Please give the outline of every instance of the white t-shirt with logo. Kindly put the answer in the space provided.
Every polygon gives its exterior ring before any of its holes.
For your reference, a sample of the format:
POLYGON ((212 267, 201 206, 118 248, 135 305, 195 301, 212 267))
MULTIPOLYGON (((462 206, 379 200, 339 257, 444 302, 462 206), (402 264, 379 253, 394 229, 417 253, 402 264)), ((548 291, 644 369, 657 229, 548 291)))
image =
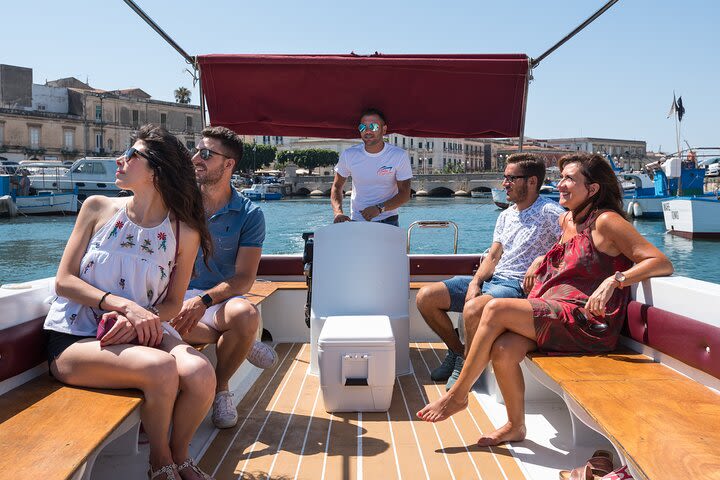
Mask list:
MULTIPOLYGON (((360 212, 365 208, 385 202, 395 196, 398 192, 397 182, 412 178, 412 171, 407 151, 398 147, 385 143, 383 150, 377 153, 369 153, 365 150, 365 146, 361 143, 343 151, 334 170, 343 177, 352 177, 351 213, 350 218, 359 222, 364 220, 360 212)), ((372 220, 379 221, 398 214, 398 209, 384 211, 372 220)))

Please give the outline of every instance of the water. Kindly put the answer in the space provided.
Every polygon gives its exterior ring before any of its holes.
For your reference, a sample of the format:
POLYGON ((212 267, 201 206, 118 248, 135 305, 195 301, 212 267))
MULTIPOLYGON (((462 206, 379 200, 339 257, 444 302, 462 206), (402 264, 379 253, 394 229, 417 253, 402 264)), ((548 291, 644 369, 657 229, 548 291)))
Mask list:
MULTIPOLYGON (((63 217, 20 217, 13 219, 0 219, 0 284, 20 282, 55 275, 59 261, 75 222, 75 216, 63 217)), ((401 209, 400 218, 401 227, 406 228, 413 222, 419 220, 453 220, 459 225, 458 253, 480 253, 490 245, 495 222, 500 211, 486 200, 466 198, 413 198, 409 204, 401 209)), ((263 253, 277 254, 301 253, 303 248, 302 233, 330 223, 333 215, 328 198, 313 199, 294 199, 259 203, 266 216, 267 232, 263 253)), ((689 240, 666 234, 663 220, 634 220, 634 225, 649 241, 660 248, 674 263, 676 274, 717 283, 717 273, 720 269, 720 242, 704 240, 689 240)), ((411 241, 411 253, 453 253, 453 229, 414 229, 411 241)))

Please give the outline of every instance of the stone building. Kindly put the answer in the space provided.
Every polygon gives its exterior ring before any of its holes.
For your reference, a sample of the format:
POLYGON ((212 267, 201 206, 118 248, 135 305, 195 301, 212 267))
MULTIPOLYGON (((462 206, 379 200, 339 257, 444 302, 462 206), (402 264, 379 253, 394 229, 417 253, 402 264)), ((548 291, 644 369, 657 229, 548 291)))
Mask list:
POLYGON ((199 106, 154 100, 145 92, 138 88, 107 91, 94 88, 73 77, 50 81, 44 85, 32 84, 32 69, 0 64, 0 156, 13 160, 35 159, 49 161, 71 161, 83 156, 116 156, 130 146, 130 138, 140 125, 152 123, 163 126, 178 137, 191 149, 198 141, 201 128, 201 114, 199 106))

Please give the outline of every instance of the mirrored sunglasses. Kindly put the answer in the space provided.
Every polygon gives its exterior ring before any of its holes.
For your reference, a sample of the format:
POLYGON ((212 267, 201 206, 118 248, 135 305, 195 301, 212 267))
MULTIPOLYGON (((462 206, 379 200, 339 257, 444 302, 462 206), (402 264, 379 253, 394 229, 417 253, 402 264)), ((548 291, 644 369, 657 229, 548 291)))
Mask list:
POLYGON ((380 127, 381 126, 377 123, 374 122, 369 124, 360 123, 358 127, 359 132, 361 133, 365 132, 365 130, 369 129, 370 131, 375 132, 379 131, 380 127))

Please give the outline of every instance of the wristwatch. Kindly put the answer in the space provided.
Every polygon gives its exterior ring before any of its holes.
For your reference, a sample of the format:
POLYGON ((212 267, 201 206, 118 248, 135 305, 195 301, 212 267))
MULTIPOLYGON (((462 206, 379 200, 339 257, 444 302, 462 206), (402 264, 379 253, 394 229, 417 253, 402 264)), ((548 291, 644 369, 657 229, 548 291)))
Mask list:
POLYGON ((375 207, 378 208, 379 212, 379 213, 383 213, 385 210, 385 204, 383 203, 378 203, 380 204, 376 204, 375 207))
POLYGON ((207 308, 208 308, 213 305, 213 301, 212 297, 209 294, 205 293, 201 295, 198 295, 205 306, 207 308))
POLYGON ((626 278, 625 274, 621 271, 617 271, 614 275, 614 280, 619 283, 618 284, 618 288, 623 288, 623 283, 625 282, 626 278))

